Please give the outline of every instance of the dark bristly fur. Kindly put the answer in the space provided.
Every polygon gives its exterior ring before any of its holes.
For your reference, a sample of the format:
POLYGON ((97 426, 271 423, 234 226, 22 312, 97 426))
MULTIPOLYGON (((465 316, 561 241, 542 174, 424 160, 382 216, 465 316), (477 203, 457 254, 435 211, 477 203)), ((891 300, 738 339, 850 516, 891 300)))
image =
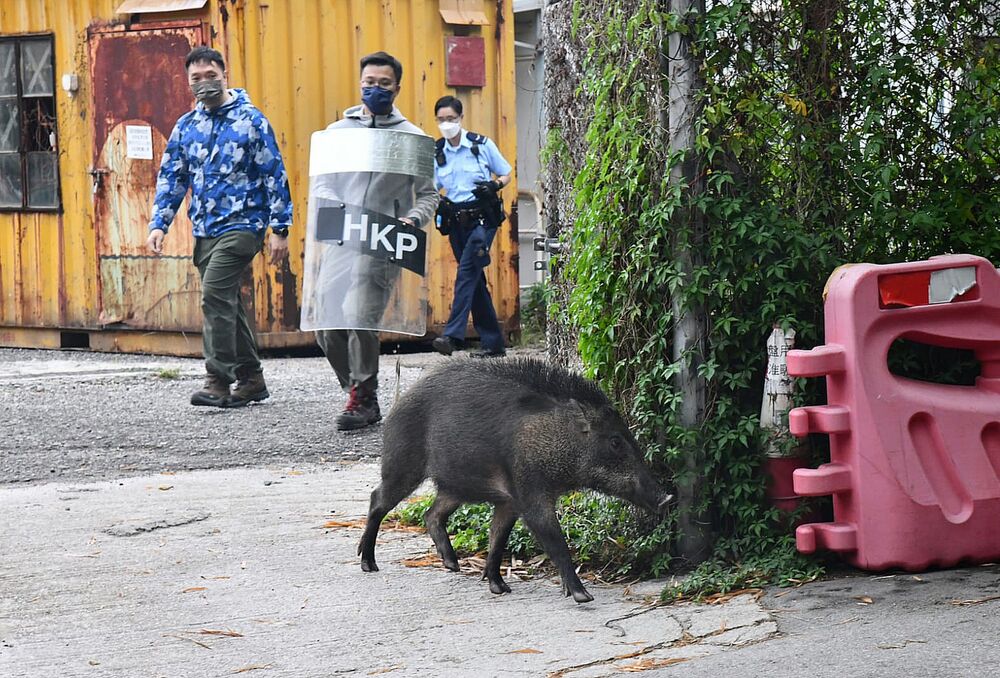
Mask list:
POLYGON ((565 398, 574 398, 581 402, 585 402, 601 407, 610 407, 611 403, 594 381, 585 378, 581 375, 536 359, 524 357, 502 360, 487 361, 483 368, 484 372, 495 376, 498 381, 506 381, 522 385, 540 392, 560 395, 565 398))
POLYGON ((634 437, 596 384, 576 374, 537 360, 521 358, 489 361, 451 360, 427 375, 402 396, 386 420, 383 431, 382 481, 372 494, 367 524, 359 546, 363 571, 378 571, 373 551, 379 526, 385 515, 429 476, 437 484, 437 498, 426 514, 427 528, 446 567, 458 571, 458 561, 446 531, 447 519, 461 503, 486 501, 495 504, 485 576, 494 594, 511 591, 500 575, 500 563, 512 526, 520 516, 560 571, 564 591, 578 602, 593 600, 578 578, 554 511, 559 496, 585 487, 623 498, 651 511, 661 513, 669 499, 646 468, 634 437))

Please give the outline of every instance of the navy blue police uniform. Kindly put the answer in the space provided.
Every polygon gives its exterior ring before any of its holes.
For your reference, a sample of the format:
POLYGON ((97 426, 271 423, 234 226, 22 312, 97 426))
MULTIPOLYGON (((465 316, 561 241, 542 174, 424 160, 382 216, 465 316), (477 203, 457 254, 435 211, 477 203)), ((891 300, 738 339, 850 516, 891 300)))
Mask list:
POLYGON ((504 341, 483 270, 490 262, 489 251, 499 225, 484 213, 483 204, 473 193, 478 183, 491 181, 494 176, 506 176, 513 170, 493 141, 482 135, 462 130, 460 143, 456 147, 439 138, 436 145, 435 181, 438 188, 443 190, 449 210, 442 210, 442 232, 447 232, 458 266, 451 312, 443 334, 459 344, 464 340, 470 313, 484 353, 499 355, 504 353, 504 341))

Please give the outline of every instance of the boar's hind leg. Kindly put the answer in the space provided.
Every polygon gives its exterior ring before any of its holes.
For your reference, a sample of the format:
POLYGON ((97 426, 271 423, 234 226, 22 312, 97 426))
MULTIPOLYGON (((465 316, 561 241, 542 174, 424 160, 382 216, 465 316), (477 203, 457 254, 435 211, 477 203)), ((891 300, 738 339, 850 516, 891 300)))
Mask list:
POLYGON ((511 589, 501 576, 500 566, 509 537, 517 518, 517 514, 510 502, 496 504, 491 522, 489 536, 489 551, 484 574, 484 578, 488 579, 491 592, 495 594, 510 593, 511 589))
POLYGON ((523 511, 522 518, 549 557, 559 570, 564 594, 572 596, 577 603, 592 601, 593 597, 587 591, 576 573, 568 546, 562 533, 555 511, 554 502, 545 504, 535 503, 529 506, 523 511))
POLYGON ((383 473, 382 483, 371 493, 370 506, 366 522, 366 526, 358 547, 358 552, 362 560, 362 570, 366 572, 375 572, 379 569, 376 563, 374 554, 376 538, 381 522, 391 509, 407 496, 418 486, 422 479, 422 469, 403 477, 388 477, 383 473))
POLYGON ((439 488, 437 497, 425 515, 425 523, 428 531, 446 568, 456 572, 460 569, 457 557, 447 532, 447 520, 462 502, 458 499, 446 493, 439 488))

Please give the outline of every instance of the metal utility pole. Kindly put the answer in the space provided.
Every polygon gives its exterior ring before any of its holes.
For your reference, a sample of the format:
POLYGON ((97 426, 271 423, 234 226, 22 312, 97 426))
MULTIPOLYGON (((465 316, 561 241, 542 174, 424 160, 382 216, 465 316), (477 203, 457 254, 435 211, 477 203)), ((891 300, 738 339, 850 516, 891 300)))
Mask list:
MULTIPOLYGON (((665 53, 661 57, 661 69, 668 82, 668 101, 666 116, 661 115, 661 124, 665 124, 671 157, 681 156, 684 161, 671 165, 669 178, 672 186, 681 186, 687 199, 675 214, 677 228, 689 235, 677 239, 676 255, 684 280, 690 282, 694 269, 701 264, 700 247, 704 238, 704 216, 691 203, 702 190, 700 163, 695 148, 698 107, 695 96, 702 86, 697 59, 692 51, 693 18, 705 13, 705 0, 670 0, 670 9, 690 30, 669 33, 665 53)), ((687 305, 675 295, 671 301, 675 325, 673 333, 673 359, 682 365, 676 382, 682 395, 680 423, 688 429, 697 429, 703 424, 706 410, 706 381, 698 372, 706 353, 707 316, 703 305, 687 305)), ((701 487, 705 456, 703 448, 686 449, 685 464, 677 485, 680 535, 678 553, 690 563, 698 563, 710 556, 711 532, 709 518, 695 509, 701 487)))

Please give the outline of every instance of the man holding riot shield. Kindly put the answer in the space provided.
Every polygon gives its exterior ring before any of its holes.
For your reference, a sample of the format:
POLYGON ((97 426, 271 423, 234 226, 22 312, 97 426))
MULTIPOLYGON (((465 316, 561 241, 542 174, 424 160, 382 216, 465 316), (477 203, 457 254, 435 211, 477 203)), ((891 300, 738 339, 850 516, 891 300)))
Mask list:
POLYGON ((433 220, 439 197, 433 182, 433 140, 406 119, 392 103, 400 91, 402 68, 394 56, 378 51, 360 60, 362 104, 346 110, 342 119, 313 135, 310 159, 310 187, 303 294, 302 330, 313 330, 342 388, 350 393, 347 405, 336 421, 339 430, 355 430, 377 422, 382 418, 377 398, 380 331, 422 336, 426 330, 427 301, 426 274, 426 226, 433 220))
POLYGON ((499 357, 505 354, 504 340, 483 271, 490 261, 489 250, 498 228, 505 217, 498 193, 510 180, 511 167, 492 140, 477 133, 465 131, 462 126, 463 108, 460 100, 452 96, 444 96, 435 103, 435 114, 442 137, 436 141, 435 176, 437 187, 446 191, 439 208, 441 233, 448 236, 458 266, 451 312, 442 336, 432 342, 433 349, 448 356, 462 345, 470 313, 481 343, 481 350, 471 353, 473 357, 499 357))

